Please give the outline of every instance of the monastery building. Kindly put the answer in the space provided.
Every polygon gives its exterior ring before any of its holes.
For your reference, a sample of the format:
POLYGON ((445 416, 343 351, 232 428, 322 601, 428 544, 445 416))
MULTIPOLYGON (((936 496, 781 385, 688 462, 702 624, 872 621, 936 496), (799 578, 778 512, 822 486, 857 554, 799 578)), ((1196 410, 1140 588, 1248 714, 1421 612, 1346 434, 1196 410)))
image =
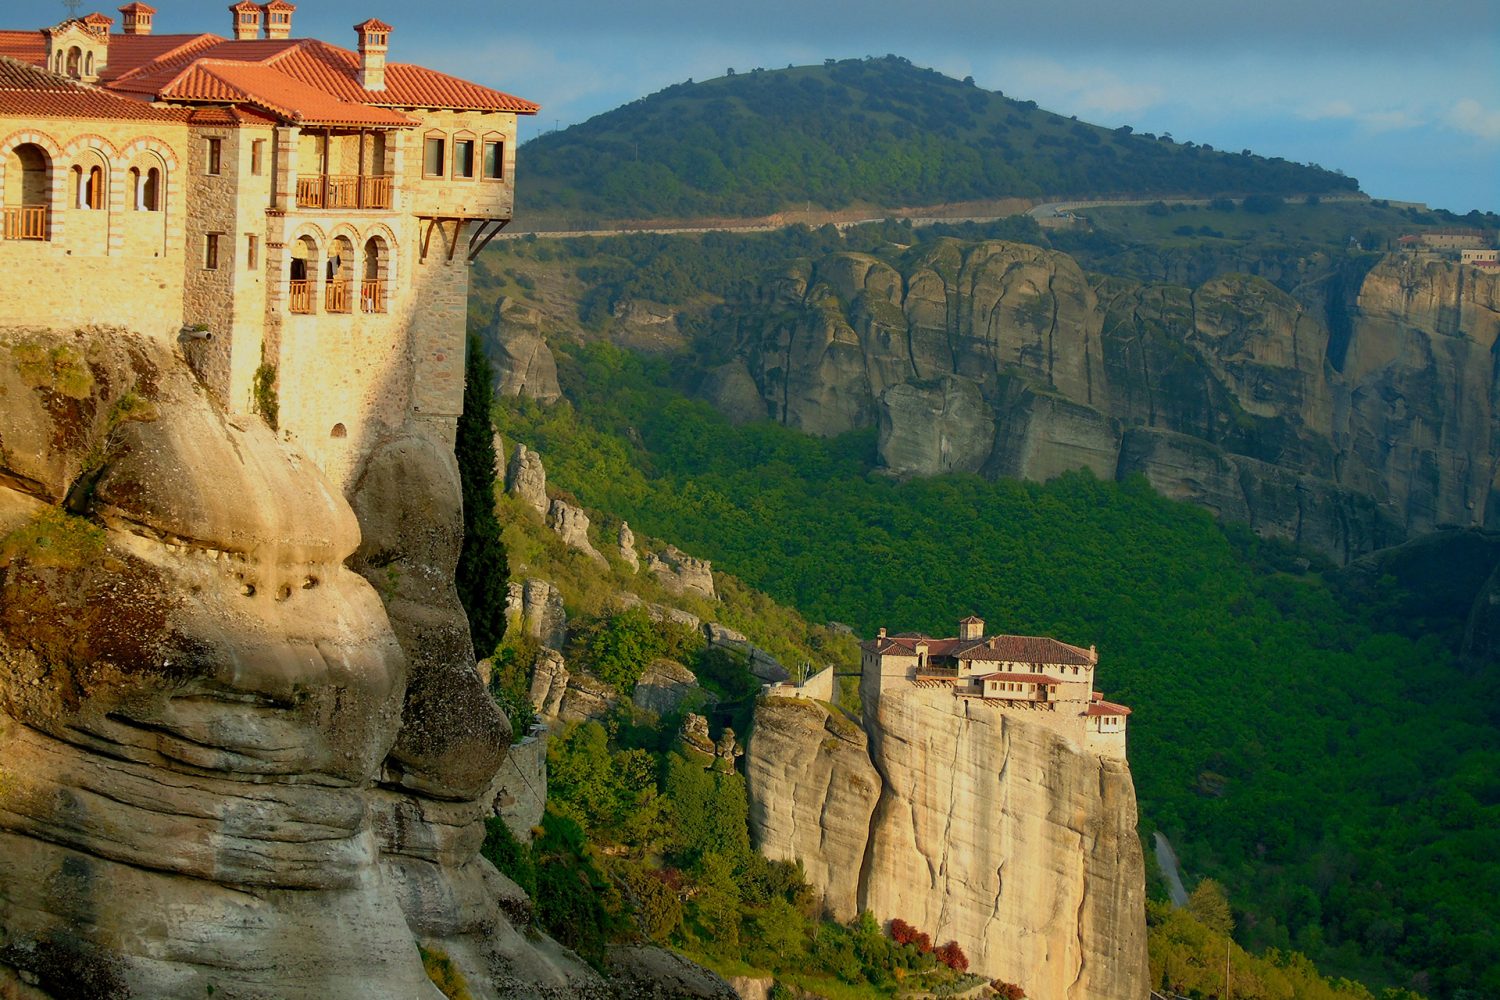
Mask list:
POLYGON ((347 487, 381 433, 410 422, 450 445, 461 404, 469 264, 512 216, 517 116, 539 111, 532 102, 419 66, 386 61, 393 27, 373 18, 354 26, 353 49, 293 36, 294 4, 279 0, 258 4, 243 0, 229 9, 229 35, 156 33, 153 8, 136 1, 118 9, 120 21, 97 12, 36 31, 0 31, 0 267, 8 285, 0 295, 0 325, 73 329, 89 324, 116 325, 177 343, 203 382, 232 415, 258 412, 311 455, 336 483, 347 487))
POLYGON ((862 644, 862 672, 867 679, 873 679, 875 696, 896 686, 949 689, 955 699, 967 699, 1064 733, 1099 755, 1126 759, 1126 723, 1131 708, 1107 701, 1093 688, 1098 660, 1096 648, 1083 649, 1046 637, 984 634, 985 621, 973 616, 960 620, 958 637, 932 638, 918 634, 889 635, 881 628, 877 637, 862 644))

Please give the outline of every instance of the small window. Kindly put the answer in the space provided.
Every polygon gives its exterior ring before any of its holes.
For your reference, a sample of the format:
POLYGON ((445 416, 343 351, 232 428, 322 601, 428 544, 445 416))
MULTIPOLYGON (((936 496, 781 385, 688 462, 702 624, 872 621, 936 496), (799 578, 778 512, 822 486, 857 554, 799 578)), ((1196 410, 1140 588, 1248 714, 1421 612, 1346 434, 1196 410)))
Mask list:
POLYGON ((445 174, 445 139, 441 137, 430 137, 426 138, 424 145, 424 175, 440 177, 445 174))
POLYGON ((210 233, 205 235, 205 244, 204 267, 209 270, 216 270, 219 266, 219 251, 220 233, 210 233))
POLYGON ((483 151, 483 178, 499 180, 503 178, 504 147, 502 141, 485 141, 483 151))
POLYGON ((459 178, 473 178, 475 174, 475 142, 471 139, 459 139, 454 142, 454 177, 459 178))
POLYGON ((147 172, 142 182, 140 199, 144 210, 153 212, 161 210, 161 169, 152 166, 147 172))
POLYGON ((258 236, 254 234, 247 234, 246 239, 246 254, 247 270, 253 270, 257 268, 258 264, 258 236))
POLYGON ((263 173, 263 164, 265 144, 265 139, 257 139, 252 142, 251 155, 251 174, 258 176, 263 173))
POLYGON ((207 143, 207 159, 206 172, 210 175, 219 175, 221 172, 222 138, 208 138, 207 143))

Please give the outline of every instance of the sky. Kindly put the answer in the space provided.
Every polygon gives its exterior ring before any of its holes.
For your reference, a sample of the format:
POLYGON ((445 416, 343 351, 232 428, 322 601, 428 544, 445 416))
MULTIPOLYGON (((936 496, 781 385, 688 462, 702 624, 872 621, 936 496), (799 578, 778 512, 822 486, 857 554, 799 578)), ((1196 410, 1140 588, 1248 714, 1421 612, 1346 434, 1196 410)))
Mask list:
MULTIPOLYGON (((492 0, 304 0, 294 16, 294 32, 353 47, 353 23, 374 15, 394 25, 389 59, 434 67, 539 102, 543 112, 522 124, 521 139, 576 123, 686 79, 706 80, 736 70, 819 63, 828 58, 895 55, 1060 113, 1110 127, 1121 125, 1232 150, 1243 149, 1345 171, 1372 197, 1421 202, 1458 212, 1500 210, 1500 2, 1493 0, 1064 0, 1016 3, 999 0, 768 0, 730 5, 719 0, 556 0, 544 3, 497 3, 492 0)), ((155 0, 157 32, 230 31, 227 2, 155 0)), ((55 23, 67 13, 59 0, 2 0, 0 27, 23 28, 55 23)))

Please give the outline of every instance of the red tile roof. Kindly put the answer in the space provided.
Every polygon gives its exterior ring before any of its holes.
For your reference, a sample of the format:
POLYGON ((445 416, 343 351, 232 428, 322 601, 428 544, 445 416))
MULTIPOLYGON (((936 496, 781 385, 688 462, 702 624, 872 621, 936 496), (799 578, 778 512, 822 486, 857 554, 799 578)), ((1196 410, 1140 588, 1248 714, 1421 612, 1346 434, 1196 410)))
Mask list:
POLYGON ((85 118, 144 121, 187 121, 189 113, 184 109, 162 107, 112 93, 106 90, 77 83, 22 61, 0 56, 0 114, 35 117, 85 118))
MULTIPOLYGON (((384 91, 368 91, 359 84, 359 54, 315 39, 266 39, 231 41, 215 34, 139 35, 110 34, 108 59, 99 80, 110 89, 146 97, 187 102, 246 100, 289 121, 311 124, 399 127, 410 124, 410 119, 377 109, 421 108, 534 114, 541 110, 536 103, 411 63, 386 63, 384 91), (218 67, 228 62, 257 67, 257 73, 224 74, 218 67), (196 63, 212 60, 217 66, 204 76, 184 76, 196 63), (362 112, 347 105, 364 105, 362 112)), ((0 31, 0 53, 41 67, 46 61, 46 42, 42 31, 0 31)))
POLYGON ((176 102, 203 102, 247 104, 288 121, 303 125, 394 127, 414 127, 417 121, 389 109, 345 101, 263 64, 199 58, 158 92, 161 99, 176 102))
POLYGON ((1087 650, 1047 637, 1000 635, 976 639, 943 638, 932 639, 911 633, 869 640, 861 645, 865 649, 873 652, 915 656, 917 643, 924 644, 931 659, 975 660, 985 662, 1009 662, 1090 666, 1096 664, 1096 656, 1087 650))
POLYGON ((46 57, 46 37, 39 31, 0 31, 0 55, 38 65, 44 64, 46 57))
POLYGON ((1129 707, 1115 703, 1104 701, 1094 701, 1088 707, 1085 713, 1089 716, 1118 715, 1128 716, 1133 713, 1129 707))

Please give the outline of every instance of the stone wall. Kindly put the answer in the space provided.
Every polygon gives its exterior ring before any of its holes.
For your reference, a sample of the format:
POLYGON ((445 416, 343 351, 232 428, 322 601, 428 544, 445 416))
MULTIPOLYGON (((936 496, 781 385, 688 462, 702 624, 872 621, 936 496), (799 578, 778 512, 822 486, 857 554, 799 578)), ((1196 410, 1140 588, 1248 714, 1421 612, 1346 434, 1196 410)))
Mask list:
POLYGON ((50 239, 45 241, 0 240, 0 268, 8 287, 25 293, 0 295, 0 324, 68 329, 92 323, 130 325, 153 337, 174 338, 182 324, 183 236, 187 198, 183 172, 187 159, 188 127, 182 123, 0 117, 0 185, 6 206, 21 205, 21 181, 11 151, 20 144, 33 143, 45 150, 51 161, 47 192, 50 239), (96 150, 107 169, 107 196, 104 210, 80 209, 71 167, 92 158, 87 150, 96 150), (155 165, 165 173, 163 211, 136 211, 128 170, 155 165))

